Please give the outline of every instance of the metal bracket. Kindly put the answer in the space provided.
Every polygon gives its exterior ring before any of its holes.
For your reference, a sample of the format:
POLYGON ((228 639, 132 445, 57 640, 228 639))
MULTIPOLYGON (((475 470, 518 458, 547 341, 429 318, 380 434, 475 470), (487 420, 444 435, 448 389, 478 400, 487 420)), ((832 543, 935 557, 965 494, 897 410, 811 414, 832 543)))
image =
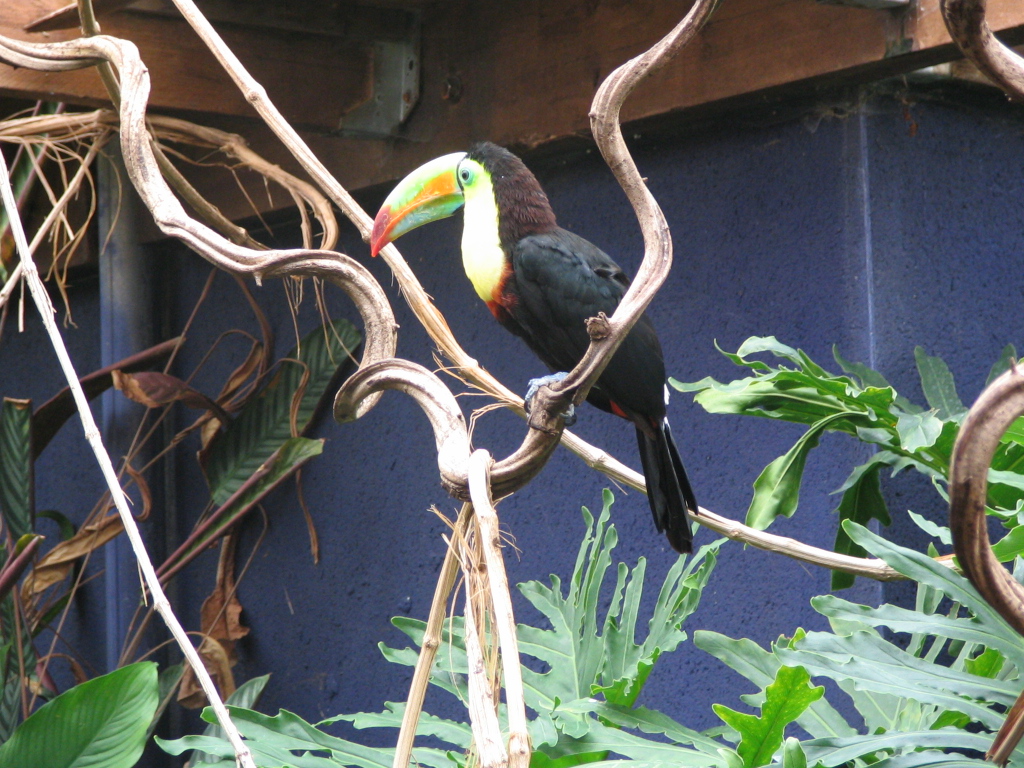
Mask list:
POLYGON ((912 0, 818 0, 819 3, 824 4, 845 6, 849 7, 876 10, 892 10, 906 8, 911 5, 912 0))
POLYGON ((339 126, 339 133, 344 136, 368 138, 380 138, 396 135, 418 102, 420 95, 420 25, 415 23, 410 26, 410 33, 402 40, 379 40, 372 43, 373 64, 372 93, 367 101, 350 111, 343 117, 339 126))

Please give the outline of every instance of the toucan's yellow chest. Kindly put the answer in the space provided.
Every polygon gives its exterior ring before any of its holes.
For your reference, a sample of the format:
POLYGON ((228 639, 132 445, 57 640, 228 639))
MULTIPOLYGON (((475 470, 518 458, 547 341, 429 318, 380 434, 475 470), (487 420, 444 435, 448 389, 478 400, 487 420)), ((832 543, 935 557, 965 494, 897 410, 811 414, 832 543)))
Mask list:
POLYGON ((479 297, 486 302, 497 301, 508 267, 506 255, 500 243, 498 211, 490 179, 484 176, 471 188, 465 190, 464 228, 461 243, 464 269, 479 297))

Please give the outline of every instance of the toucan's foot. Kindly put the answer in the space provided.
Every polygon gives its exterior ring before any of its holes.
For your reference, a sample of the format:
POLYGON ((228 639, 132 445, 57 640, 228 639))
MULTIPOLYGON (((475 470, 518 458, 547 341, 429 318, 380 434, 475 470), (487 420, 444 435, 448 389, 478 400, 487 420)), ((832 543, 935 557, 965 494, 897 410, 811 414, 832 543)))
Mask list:
MULTIPOLYGON (((546 376, 530 379, 528 389, 525 398, 525 409, 528 415, 531 410, 532 401, 538 391, 542 386, 555 384, 562 381, 568 376, 568 372, 558 372, 546 376)), ((575 408, 571 403, 563 414, 565 426, 570 427, 574 425, 576 420, 575 408)))

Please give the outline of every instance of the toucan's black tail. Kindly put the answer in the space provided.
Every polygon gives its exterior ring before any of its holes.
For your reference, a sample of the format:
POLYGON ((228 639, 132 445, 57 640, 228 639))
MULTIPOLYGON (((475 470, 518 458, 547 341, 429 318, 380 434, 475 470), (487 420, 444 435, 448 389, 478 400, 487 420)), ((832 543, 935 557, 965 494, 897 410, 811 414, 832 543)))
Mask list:
POLYGON ((680 458, 667 419, 654 426, 653 437, 638 426, 637 431, 638 444, 648 492, 648 498, 658 532, 664 531, 673 549, 681 553, 690 553, 692 549, 692 534, 689 516, 698 514, 697 503, 680 458))

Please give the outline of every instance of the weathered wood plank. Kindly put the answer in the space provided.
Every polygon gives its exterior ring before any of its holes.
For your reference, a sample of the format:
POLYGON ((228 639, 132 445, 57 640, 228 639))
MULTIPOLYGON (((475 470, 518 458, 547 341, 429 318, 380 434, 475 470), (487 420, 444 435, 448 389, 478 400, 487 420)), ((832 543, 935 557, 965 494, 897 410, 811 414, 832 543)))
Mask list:
MULTIPOLYGON (((223 25, 220 31, 242 61, 263 84, 284 114, 296 124, 330 130, 335 129, 344 113, 369 98, 372 74, 369 50, 333 37, 223 25)), ((103 20, 102 32, 134 41, 151 73, 153 86, 152 104, 155 109, 234 115, 256 116, 253 110, 188 25, 182 20, 120 12, 103 20)), ((13 69, 0 63, 0 92, 93 105, 107 103, 106 94, 96 73, 90 70, 67 73, 45 73, 13 69)), ((0 34, 21 39, 40 41, 71 39, 77 34, 73 29, 36 35, 22 31, 25 24, 62 4, 61 0, 6 0, 0 3, 0 34)))
MULTIPOLYGON (((676 23, 689 7, 689 0, 519 0, 515 3, 478 0, 452 0, 423 7, 422 98, 404 130, 405 140, 371 141, 308 133, 311 146, 348 187, 356 189, 398 177, 419 162, 484 138, 522 147, 589 132, 588 109, 598 83, 617 65, 646 49, 676 23), (454 89, 461 98, 446 98, 454 89)), ((817 3, 813 0, 725 0, 695 44, 639 88, 624 108, 625 120, 654 117, 691 108, 808 91, 822 84, 864 82, 959 58, 944 29, 936 0, 920 0, 908 11, 865 10, 817 3)), ((266 87, 285 113, 302 125, 333 124, 338 90, 349 75, 343 52, 326 46, 311 57, 317 64, 297 73, 277 59, 253 64, 254 74, 271 78, 266 87)), ((140 29, 152 37, 168 37, 164 44, 149 40, 147 60, 158 84, 172 78, 175 66, 187 66, 192 55, 175 53, 192 36, 164 19, 123 12, 110 17, 104 29, 139 41, 140 29), (173 63, 165 68, 161 56, 173 63)), ((245 109, 217 110, 212 101, 232 99, 215 64, 198 70, 188 89, 197 95, 188 107, 197 112, 248 114, 245 109), (205 88, 203 77, 210 77, 210 94, 197 93, 205 88)), ((294 171, 295 167, 265 127, 256 122, 210 117, 208 122, 247 135, 258 152, 294 171)), ((989 0, 991 25, 1013 42, 1024 40, 1024 1, 989 0)), ((44 0, 0 1, 0 32, 12 6, 36 6, 24 15, 35 19, 44 0)), ((49 84, 68 75, 28 75, 0 67, 0 89, 19 90, 9 76, 45 78, 49 84)), ((260 59, 243 46, 252 29, 231 40, 245 62, 260 59)), ((221 204, 233 216, 247 215, 248 205, 241 197, 221 204)), ((88 79, 95 96, 99 83, 91 72, 75 76, 88 79)), ((210 191, 234 184, 212 181, 210 191)), ((176 108, 157 100, 157 108, 176 108)), ((298 36, 291 50, 303 47, 298 36)))

